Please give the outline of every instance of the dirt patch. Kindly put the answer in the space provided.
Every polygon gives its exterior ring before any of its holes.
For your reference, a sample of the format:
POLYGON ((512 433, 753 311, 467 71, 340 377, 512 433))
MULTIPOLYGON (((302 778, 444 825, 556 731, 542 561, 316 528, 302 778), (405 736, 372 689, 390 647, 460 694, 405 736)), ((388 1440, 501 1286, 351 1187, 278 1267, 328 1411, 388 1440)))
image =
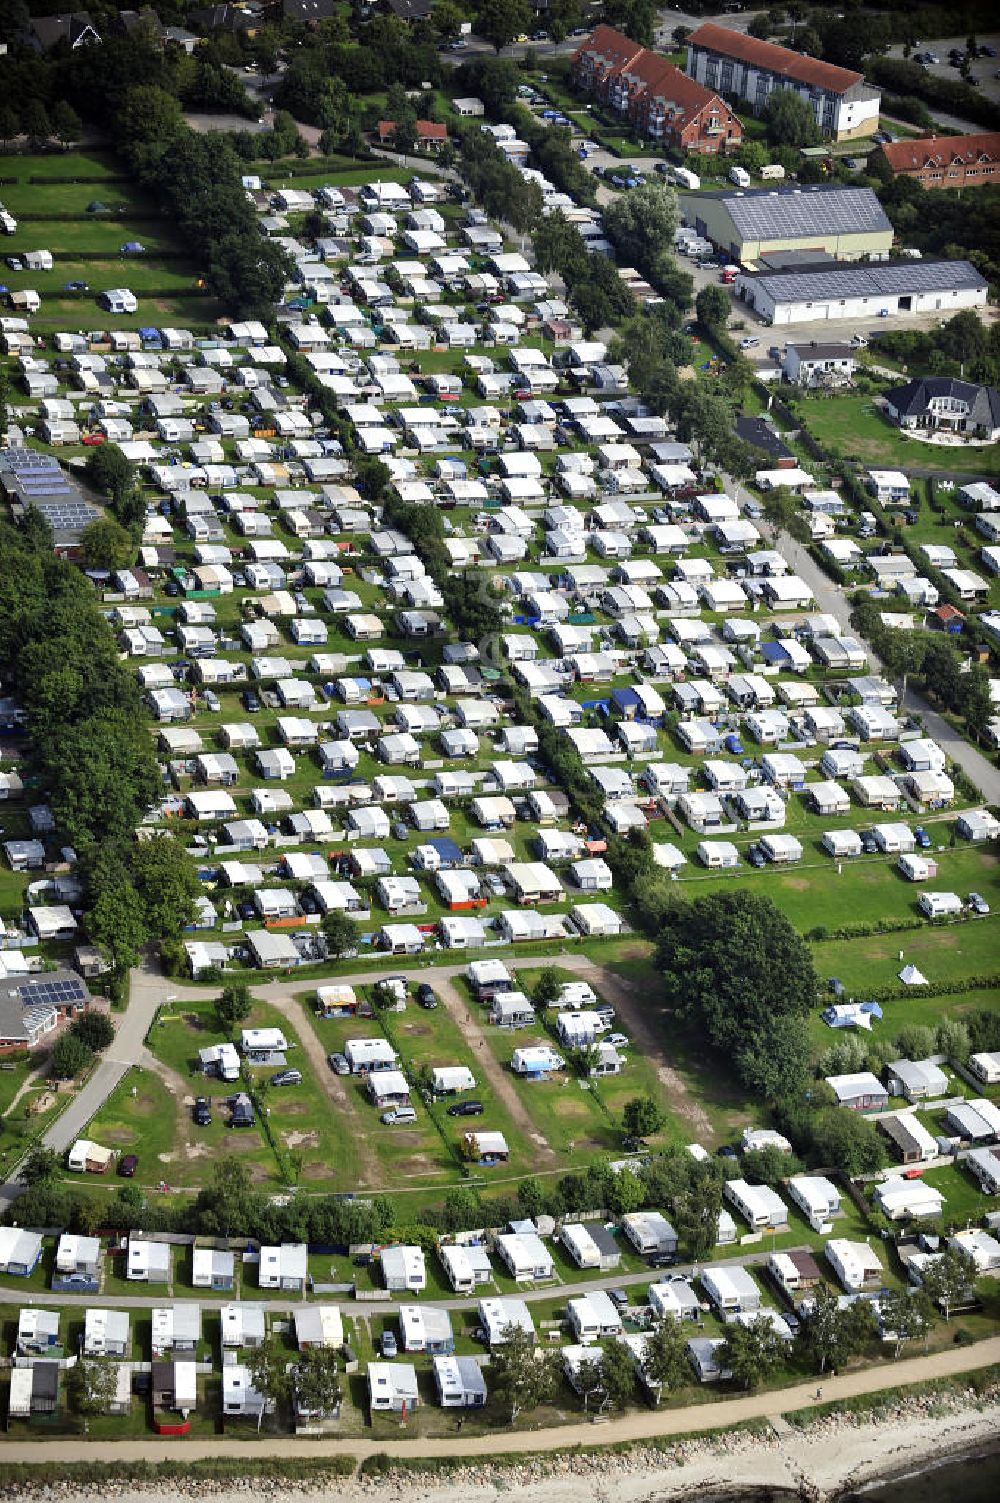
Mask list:
POLYGON ((295 1116, 302 1115, 308 1112, 309 1108, 307 1102, 297 1101, 282 1102, 281 1109, 281 1115, 284 1116, 290 1115, 295 1116))
POLYGON ((174 1162, 177 1156, 172 1152, 165 1152, 157 1155, 158 1162, 169 1164, 174 1162))
POLYGON ((114 1129, 103 1129, 101 1133, 101 1137, 110 1143, 127 1143, 133 1141, 134 1135, 128 1128, 116 1128, 114 1129))
POLYGON ((808 879, 800 877, 785 877, 783 883, 784 886, 793 891, 807 891, 811 885, 808 879))
POLYGON ((412 1131, 397 1131, 392 1134, 392 1141, 407 1147, 411 1147, 419 1144, 422 1140, 422 1136, 420 1132, 412 1131))
POLYGON ((318 1148, 320 1139, 318 1131, 313 1130, 305 1132, 292 1131, 281 1134, 284 1143, 290 1149, 305 1148, 303 1147, 318 1148))
POLYGON ((238 1153, 249 1154, 262 1151, 264 1144, 260 1132, 243 1130, 233 1133, 227 1137, 225 1148, 227 1154, 238 1153))
POLYGON ((505 1071, 489 1047, 483 1028, 451 979, 444 979, 439 984, 440 996, 470 1047, 476 1049, 479 1066, 491 1088, 522 1132, 531 1138, 537 1149, 538 1165, 547 1167, 556 1161, 558 1157, 541 1133, 519 1095, 511 1078, 505 1071))
POLYGON ((211 1026, 209 1019, 205 1015, 194 1013, 187 1013, 182 1015, 182 1020, 187 1027, 194 1032, 208 1032, 211 1026))
POLYGON ((432 1031, 429 1026, 417 1023, 409 1023, 404 1025, 401 1031, 411 1036, 426 1036, 430 1035, 432 1031))
POLYGON ((185 1151, 185 1156, 190 1161, 204 1158, 209 1156, 209 1148, 204 1143, 187 1143, 185 1151))

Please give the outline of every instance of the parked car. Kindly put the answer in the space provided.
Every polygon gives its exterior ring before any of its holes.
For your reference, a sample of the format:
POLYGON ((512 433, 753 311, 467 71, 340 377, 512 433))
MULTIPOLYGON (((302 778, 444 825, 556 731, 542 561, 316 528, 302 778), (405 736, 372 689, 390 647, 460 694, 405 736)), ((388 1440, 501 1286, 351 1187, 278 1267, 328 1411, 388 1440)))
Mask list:
POLYGON ((871 831, 861 831, 860 838, 864 854, 876 854, 878 850, 878 846, 874 836, 871 831))
POLYGON ((762 868, 766 863, 766 857, 758 844, 754 843, 747 847, 746 857, 749 863, 756 868, 762 868))
POLYGON ((608 1037, 607 1042, 615 1048, 619 1050, 629 1048, 630 1042, 627 1036, 620 1032, 613 1032, 608 1037))
POLYGON ((89 290, 89 285, 86 281, 78 280, 70 280, 64 284, 64 290, 68 292, 84 292, 89 290))
POLYGON ((350 1065, 345 1055, 338 1052, 328 1054, 328 1063, 331 1069, 338 1075, 346 1075, 350 1073, 350 1065))
POLYGON ((397 1357, 398 1349, 395 1335, 392 1330, 387 1328, 383 1332, 381 1337, 380 1346, 381 1355, 383 1359, 391 1359, 397 1357))
POLYGON ((678 1260, 677 1253, 661 1253, 653 1255, 649 1260, 649 1263, 652 1268, 664 1268, 672 1266, 676 1264, 678 1260))
POLYGON ((422 983, 417 987, 416 994, 416 999, 419 1006, 427 1010, 434 1010, 438 1005, 438 999, 432 987, 427 983, 422 983))
POLYGON ((615 1288, 608 1291, 609 1297, 619 1310, 626 1308, 629 1303, 629 1295, 627 1290, 622 1288, 615 1288))
POLYGON ((137 1155, 129 1153, 122 1157, 118 1165, 118 1174, 124 1177, 130 1178, 135 1176, 138 1166, 138 1160, 137 1155))
POLYGON ((388 1110, 381 1115, 381 1122, 385 1125, 397 1125, 415 1123, 418 1115, 412 1106, 403 1105, 388 1110))
POLYGON ((247 689, 241 694, 241 702, 246 712, 253 714, 258 713, 262 708, 259 696, 253 690, 247 689))
POLYGON ((447 1109, 447 1115, 455 1117, 478 1116, 483 1114, 485 1108, 481 1102, 474 1100, 453 1103, 447 1109))
POLYGON ((194 1123, 199 1126, 206 1126, 211 1124, 212 1120, 212 1115, 210 1102, 208 1098, 201 1096, 196 1099, 193 1110, 194 1123))
POLYGON ((758 338, 749 336, 740 339, 740 349, 747 350, 758 346, 760 342, 758 338))
POLYGON ((922 850, 930 849, 932 845, 931 837, 923 827, 919 826, 914 829, 914 836, 917 846, 922 850))
POLYGON ((977 915, 984 916, 990 914, 990 907, 987 901, 977 892, 971 892, 968 896, 967 903, 968 907, 977 915))
POLYGON ((292 1086, 301 1084, 303 1078, 301 1072, 294 1068, 279 1070, 270 1077, 270 1085, 276 1087, 292 1086))

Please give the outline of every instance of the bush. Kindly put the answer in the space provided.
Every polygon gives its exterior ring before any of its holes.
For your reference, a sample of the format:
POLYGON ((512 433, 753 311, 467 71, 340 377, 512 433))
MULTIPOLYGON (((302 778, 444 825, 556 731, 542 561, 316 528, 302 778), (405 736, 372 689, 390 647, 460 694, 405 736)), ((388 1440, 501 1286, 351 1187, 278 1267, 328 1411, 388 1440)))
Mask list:
POLYGON ((90 1050, 96 1053, 108 1048, 115 1038, 114 1024, 106 1013, 89 1010, 76 1019, 71 1028, 72 1035, 78 1039, 90 1050))
POLYGON ((49 1061, 49 1073, 52 1078, 64 1080, 73 1079, 89 1066, 94 1057, 92 1050, 79 1038, 70 1031, 60 1037, 53 1048, 49 1061))

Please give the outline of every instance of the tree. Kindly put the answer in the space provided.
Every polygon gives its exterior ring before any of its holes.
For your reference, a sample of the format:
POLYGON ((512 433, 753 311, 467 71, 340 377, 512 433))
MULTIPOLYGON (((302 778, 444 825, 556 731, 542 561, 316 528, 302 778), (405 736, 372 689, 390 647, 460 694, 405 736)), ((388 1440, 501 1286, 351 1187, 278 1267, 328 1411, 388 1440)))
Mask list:
MULTIPOLYGON (((232 311, 243 316, 270 317, 274 304, 278 302, 294 267, 291 259, 283 248, 255 232, 251 234, 232 234, 213 241, 207 267, 206 280, 213 293, 232 311)), ((303 140, 296 131, 296 141, 303 140)))
POLYGON ((718 1354, 719 1366, 731 1372, 733 1380, 748 1390, 754 1389, 774 1371, 783 1357, 783 1342, 766 1316, 760 1315, 748 1324, 727 1325, 725 1338, 718 1354))
POLYGON ((676 1194, 673 1205, 673 1221, 680 1241, 690 1259, 696 1261, 706 1257, 717 1242, 719 1217, 722 1207, 722 1182, 709 1166, 696 1165, 697 1177, 691 1177, 687 1188, 676 1194))
POLYGON ((502 1342, 491 1351, 491 1387, 499 1403, 509 1409, 512 1426, 522 1411, 536 1408, 550 1399, 554 1393, 558 1382, 555 1352, 536 1352, 534 1338, 518 1326, 508 1325, 502 1331, 502 1342))
POLYGON ((444 40, 457 37, 466 18, 463 9, 453 0, 436 0, 431 12, 430 23, 436 35, 444 40))
POLYGON ((80 1359, 68 1372, 67 1385, 74 1408, 85 1417, 109 1412, 117 1393, 117 1364, 80 1359))
POLYGON ((72 1025, 71 1032, 95 1053, 101 1052, 109 1047, 115 1038, 115 1027, 109 1015, 104 1012, 89 1010, 79 1016, 72 1025))
POLYGON ((68 1080, 74 1078, 90 1065, 94 1057, 92 1052, 83 1041, 69 1031, 60 1036, 52 1050, 49 1061, 48 1072, 52 1078, 68 1080))
POLYGON ((124 454, 117 444, 106 443, 90 450, 85 467, 86 476, 95 489, 109 497, 118 520, 122 520, 120 512, 125 506, 135 489, 137 468, 124 454))
POLYGON ((731 307, 730 298, 721 286, 711 283, 704 286, 696 296, 695 308, 698 321, 707 332, 725 329, 731 307))
POLYGON ((340 1403, 343 1391, 336 1352, 322 1347, 312 1347, 302 1352, 295 1366, 292 1381, 297 1403, 306 1412, 323 1416, 335 1413, 340 1403))
POLYGON ((612 1339, 602 1343, 600 1365, 602 1385, 604 1393, 602 1408, 625 1408, 634 1397, 636 1382, 636 1371, 630 1350, 623 1342, 612 1339))
POLYGON ((204 1233, 228 1237, 232 1234, 258 1234, 263 1218, 263 1200, 253 1187, 249 1169, 245 1164, 228 1155, 214 1164, 208 1185, 198 1195, 195 1206, 199 1227, 204 1233))
POLYGON ((946 1322, 950 1320, 951 1307, 958 1301, 966 1298, 975 1285, 978 1271, 974 1259, 959 1245, 952 1242, 940 1256, 925 1266, 921 1274, 921 1285, 929 1299, 943 1310, 946 1322))
POLYGON ((965 1061, 972 1051, 970 1035, 968 1027, 963 1021, 953 1018, 947 1018, 940 1023, 936 1031, 937 1050, 952 1060, 965 1061))
POLYGON ((360 931, 356 922, 345 912, 338 910, 332 910, 323 917, 321 927, 329 956, 336 961, 355 953, 360 941, 360 931))
POLYGON ((592 1397, 604 1394, 602 1354, 596 1349, 591 1349, 591 1354, 582 1358, 573 1374, 573 1386, 582 1398, 585 1410, 589 1410, 589 1404, 592 1397))
POLYGON ((97 868, 103 874, 90 884, 96 896, 86 916, 87 932, 92 942, 107 952, 116 970, 123 974, 135 963, 148 935, 142 900, 127 872, 120 867, 109 872, 102 861, 97 868))
POLYGON ((135 544, 129 532, 110 516, 96 517, 81 532, 81 544, 85 565, 91 569, 113 571, 124 567, 130 563, 136 553, 135 544))
POLYGON ((798 509, 798 503, 794 495, 787 487, 779 485, 767 491, 764 495, 762 501, 764 515, 775 534, 779 531, 788 529, 798 509))
POLYGON ((875 1336, 875 1322, 871 1304, 866 1300, 855 1301, 842 1308, 836 1292, 827 1284, 820 1283, 811 1297, 811 1305, 808 1314, 803 1315, 798 1340, 801 1349, 818 1372, 841 1369, 851 1357, 863 1350, 875 1336))
POLYGON ((21 125, 17 114, 9 104, 0 108, 0 141, 5 147, 21 133, 21 125))
POLYGON ((51 119, 53 132, 65 149, 80 139, 83 129, 82 121, 76 111, 70 104, 63 100, 57 100, 53 107, 51 119))
POLYGON ((813 1124, 813 1141, 816 1155, 823 1165, 839 1170, 852 1177, 877 1171, 885 1160, 882 1145, 873 1122, 838 1107, 830 1107, 817 1114, 813 1124))
POLYGON ((32 1186, 54 1179, 62 1167, 60 1157, 53 1149, 38 1145, 30 1154, 20 1172, 20 1178, 25 1185, 32 1186))
POLYGON ((673 265, 672 247, 679 217, 676 194, 662 178, 650 175, 641 185, 604 206, 604 225, 622 260, 653 276, 663 264, 673 265))
POLYGON ((880 1307, 880 1326, 886 1340, 892 1340, 895 1344, 894 1356, 898 1359, 905 1344, 914 1340, 926 1339, 935 1321, 934 1308, 925 1290, 895 1289, 882 1296, 880 1307))
POLYGON ((537 980, 532 992, 532 999, 537 1007, 543 1008, 553 1006, 560 994, 562 984, 558 970, 552 966, 546 966, 539 972, 537 980))
POLYGON ((821 140, 821 133, 810 105, 795 90, 781 87, 770 94, 763 112, 770 142, 775 146, 787 145, 798 147, 813 146, 821 140))
POLYGON ((760 141, 752 140, 745 140, 733 155, 734 162, 742 167, 752 176, 759 176, 763 168, 768 162, 769 158, 767 150, 760 141))
POLYGON ((819 986, 807 944, 769 898, 748 891, 719 892, 693 901, 672 903, 663 914, 656 961, 664 979, 667 1002, 681 1016, 695 1022, 715 1048, 730 1055, 740 1079, 749 1086, 782 1087, 774 1094, 786 1094, 797 1085, 806 1063, 801 1027, 815 1002, 819 986))
POLYGON ((52 127, 46 108, 39 98, 31 98, 22 112, 22 131, 28 138, 31 149, 38 150, 44 148, 52 137, 52 127))
POLYGON ((278 1407, 289 1400, 293 1390, 294 1376, 289 1364, 287 1354, 272 1334, 259 1346, 248 1353, 246 1363, 252 1384, 263 1397, 265 1402, 258 1414, 258 1432, 261 1426, 265 1410, 278 1407))
POLYGON ((237 982, 225 987, 217 1002, 216 1008, 220 1021, 231 1034, 237 1025, 246 1021, 252 1011, 253 1001, 249 988, 245 983, 237 982))
POLYGON ((630 1098, 623 1107, 623 1131, 627 1137, 639 1140, 656 1134, 664 1125, 665 1115, 658 1103, 649 1095, 630 1098))
POLYGON ((158 940, 176 938, 194 921, 197 911, 196 902, 202 890, 194 864, 181 843, 170 835, 158 834, 151 838, 139 840, 132 845, 129 852, 129 866, 133 882, 143 904, 148 932, 158 940))
POLYGON ((642 1360, 643 1372, 656 1393, 658 1401, 663 1391, 682 1387, 690 1378, 686 1339, 678 1321, 668 1317, 659 1320, 648 1334, 642 1360))
POLYGON ((497 53, 512 42, 520 35, 527 32, 531 24, 532 12, 523 0, 482 0, 475 21, 475 32, 492 45, 497 53))

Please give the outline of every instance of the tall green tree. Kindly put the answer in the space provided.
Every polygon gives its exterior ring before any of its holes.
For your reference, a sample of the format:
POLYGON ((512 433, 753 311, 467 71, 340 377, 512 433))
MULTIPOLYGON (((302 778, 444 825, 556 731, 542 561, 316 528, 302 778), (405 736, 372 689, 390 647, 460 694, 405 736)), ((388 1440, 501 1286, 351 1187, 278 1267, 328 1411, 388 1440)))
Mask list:
POLYGON ((623 1409, 634 1399, 636 1386, 637 1374, 630 1350, 623 1342, 612 1339, 601 1343, 601 1357, 600 1362, 603 1393, 602 1408, 623 1409))
POLYGON ((110 1412, 117 1393, 117 1364, 81 1359, 67 1373, 67 1385, 73 1407, 86 1418, 110 1412))
POLYGON ((521 1412, 537 1408, 552 1397, 558 1384, 557 1353, 553 1351, 536 1352, 533 1337, 519 1327, 510 1325, 502 1332, 503 1340, 491 1352, 491 1389, 499 1404, 508 1410, 510 1423, 514 1423, 521 1412))
POLYGON ((665 1114, 660 1106, 649 1094, 631 1098, 624 1104, 622 1118, 623 1132, 629 1137, 640 1140, 646 1137, 655 1135, 664 1126, 665 1114))
POLYGON ((723 1345, 718 1351, 719 1366, 731 1372, 733 1380, 749 1391, 754 1389, 767 1379, 779 1364, 784 1354, 782 1338, 777 1335, 771 1322, 764 1316, 759 1316, 749 1324, 727 1324, 723 1345))
POLYGON ((128 865, 132 880, 143 904, 147 931, 156 940, 176 938, 195 921, 201 888, 193 862, 178 839, 165 834, 157 834, 151 838, 135 841, 129 851, 128 865))
POLYGON ((777 1096, 797 1088, 804 1076, 807 1058, 803 1042, 804 1022, 816 1000, 818 983, 808 945, 767 896, 744 890, 718 893, 669 906, 663 916, 656 959, 664 981, 667 1002, 676 1013, 697 1025, 716 1049, 728 1054, 745 1085, 765 1086, 777 1096))
POLYGON ((242 982, 234 982, 223 990, 216 1004, 216 1009, 223 1025, 230 1033, 250 1016, 253 1002, 249 987, 242 982))
POLYGON ((519 35, 528 33, 532 20, 532 12, 524 0, 481 0, 477 10, 475 25, 475 33, 491 44, 497 53, 516 40, 519 35))
POLYGON ((358 924, 347 913, 337 910, 332 910, 323 917, 321 928, 329 956, 337 961, 348 955, 355 953, 360 942, 360 930, 358 924))
POLYGON ((287 1404, 290 1400, 294 1390, 294 1372, 287 1353, 273 1333, 258 1347, 248 1352, 246 1363, 253 1385, 265 1400, 265 1407, 260 1410, 258 1416, 258 1431, 262 1424, 265 1408, 276 1409, 287 1404))
POLYGON ((327 1416, 336 1413, 341 1401, 343 1389, 336 1351, 314 1346, 301 1353, 294 1369, 292 1383, 298 1404, 309 1414, 327 1416))
POLYGON ((926 1265, 921 1276, 923 1290, 931 1301, 943 1310, 946 1322, 950 1321, 951 1309, 958 1302, 968 1297, 974 1289, 977 1277, 977 1270, 974 1258, 959 1245, 952 1242, 936 1260, 926 1265))
POLYGON ((691 1371, 687 1355, 686 1338, 678 1322, 669 1317, 658 1321, 649 1332, 643 1354, 643 1371, 656 1392, 659 1400, 663 1393, 683 1387, 690 1379, 691 1371))
POLYGON ((911 1341, 922 1340, 926 1341, 935 1321, 935 1314, 933 1305, 925 1290, 899 1289, 891 1290, 882 1297, 880 1308, 880 1324, 888 1339, 894 1342, 894 1356, 898 1359, 904 1346, 911 1341))
POLYGON ((819 1373, 843 1368, 850 1358, 863 1351, 875 1336, 875 1323, 871 1304, 866 1300, 857 1300, 842 1308, 836 1292, 827 1284, 820 1283, 811 1296, 811 1309, 802 1318, 798 1338, 799 1348, 819 1373))
POLYGON ((124 567, 132 561, 137 550, 131 534, 110 515, 96 518, 83 529, 80 540, 86 566, 92 569, 113 571, 124 567))
POLYGON ((821 133, 810 105, 796 90, 781 87, 771 92, 764 110, 764 117, 767 127, 769 141, 776 146, 788 145, 800 148, 815 145, 821 140, 821 133))

